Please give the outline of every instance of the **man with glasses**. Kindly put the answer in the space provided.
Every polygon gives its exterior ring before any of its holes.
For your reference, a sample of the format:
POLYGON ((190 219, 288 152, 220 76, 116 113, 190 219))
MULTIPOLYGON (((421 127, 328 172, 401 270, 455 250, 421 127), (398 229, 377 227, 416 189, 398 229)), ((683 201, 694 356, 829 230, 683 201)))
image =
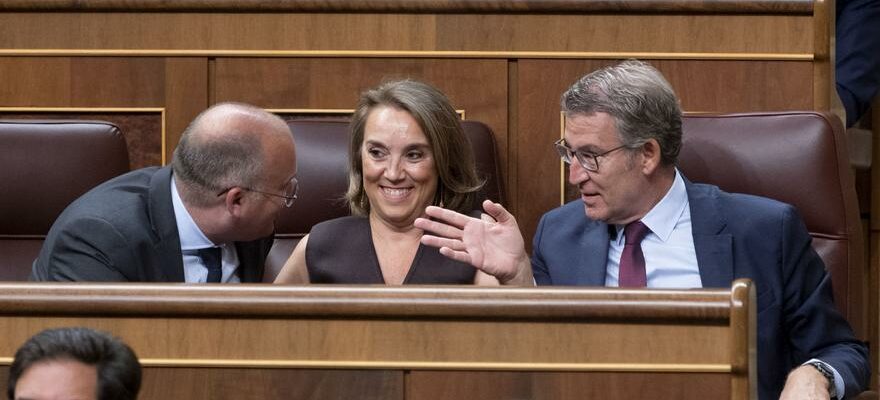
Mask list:
POLYGON ((532 258, 527 257, 514 217, 496 203, 483 203, 487 216, 480 220, 435 207, 427 208, 428 219, 417 220, 415 225, 434 234, 423 236, 422 243, 441 248, 441 253, 495 275, 521 277, 532 275, 537 285, 566 285, 675 288, 728 287, 735 278, 750 278, 757 284, 758 388, 760 399, 826 399, 857 395, 867 387, 870 374, 866 348, 833 305, 830 279, 819 256, 810 246, 811 239, 804 224, 792 206, 761 197, 723 192, 715 186, 690 183, 674 166, 681 146, 681 110, 672 88, 657 70, 647 64, 632 60, 585 75, 562 96, 562 109, 565 116, 564 136, 554 147, 570 166, 568 179, 582 197, 544 215, 535 233, 532 258))
POLYGON ((297 196, 296 162, 294 142, 287 124, 278 117, 253 106, 236 103, 224 103, 213 106, 198 116, 184 132, 174 153, 171 166, 145 168, 128 173, 101 184, 72 203, 59 217, 51 228, 38 258, 34 263, 31 280, 46 281, 102 281, 216 283, 261 282, 266 257, 273 243, 274 221, 283 208, 290 207, 297 196))

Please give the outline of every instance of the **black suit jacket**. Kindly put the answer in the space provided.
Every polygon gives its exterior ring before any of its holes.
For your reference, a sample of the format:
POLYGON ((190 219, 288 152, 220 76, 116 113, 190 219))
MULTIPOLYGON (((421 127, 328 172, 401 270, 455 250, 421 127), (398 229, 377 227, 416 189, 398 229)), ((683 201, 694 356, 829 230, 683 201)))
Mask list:
MULTIPOLYGON (((130 172, 108 181, 91 190, 69 205, 54 223, 34 264, 30 279, 38 281, 84 281, 183 282, 184 276, 181 246, 171 198, 171 167, 151 167, 130 172)), ((242 282, 261 282, 265 260, 273 242, 271 236, 253 241, 235 243, 240 264, 239 275, 242 282)))

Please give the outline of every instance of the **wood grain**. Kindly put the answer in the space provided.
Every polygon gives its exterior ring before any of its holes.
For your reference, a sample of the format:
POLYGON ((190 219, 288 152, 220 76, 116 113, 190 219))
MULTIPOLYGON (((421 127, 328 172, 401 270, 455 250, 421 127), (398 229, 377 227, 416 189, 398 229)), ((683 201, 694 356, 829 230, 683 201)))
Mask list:
POLYGON ((484 14, 260 13, 0 13, 0 49, 149 49, 188 50, 279 50, 452 51, 637 52, 660 53, 756 53, 813 54, 815 47, 812 15, 646 15, 637 13, 597 14, 484 14), (126 32, 130 34, 109 35, 105 32, 126 32))
POLYGON ((173 152, 184 130, 197 115, 209 106, 208 94, 209 88, 208 60, 206 58, 189 57, 185 58, 172 58, 166 59, 165 66, 164 95, 164 103, 167 108, 163 163, 170 163, 173 152))
MULTIPOLYGON (((87 326, 119 336, 135 350, 145 368, 145 398, 338 398, 358 389, 367 398, 433 398, 437 395, 461 393, 452 398, 485 398, 493 393, 517 393, 533 389, 567 399, 584 389, 582 379, 639 385, 651 382, 709 382, 720 391, 728 392, 733 378, 749 379, 754 353, 735 343, 751 336, 754 294, 748 281, 736 281, 742 290, 698 290, 676 291, 601 289, 519 289, 460 287, 348 287, 242 285, 238 286, 153 284, 0 284, 0 364, 8 365, 17 346, 42 329, 64 326, 87 326), (499 384, 486 391, 480 388, 481 376, 499 384), (500 384, 534 376, 511 386, 512 392, 500 384), (249 384, 231 388, 232 382, 249 384)), ((670 393, 695 398, 692 392, 672 388, 670 393)), ((629 394, 614 388, 606 399, 629 394)))
POLYGON ((602 1, 566 0, 474 0, 456 1, 434 0, 278 0, 274 1, 260 0, 178 0, 171 2, 159 2, 147 0, 91 0, 86 2, 73 0, 8 0, 0 5, 0 10, 22 10, 69 11, 73 10, 122 11, 272 11, 375 12, 393 11, 398 12, 457 12, 530 13, 595 12, 656 12, 679 11, 702 13, 722 13, 729 12, 752 13, 810 13, 814 4, 807 0, 784 1, 774 0, 710 1, 692 2, 677 0, 659 0, 635 2, 607 0, 602 1))
POLYGON ((689 375, 648 373, 630 374, 586 373, 538 373, 516 372, 446 372, 414 371, 407 376, 407 398, 423 400, 458 399, 489 400, 504 399, 563 400, 610 398, 632 399, 645 398, 648 392, 651 399, 717 399, 730 398, 730 382, 722 376, 710 374, 693 374, 689 375))

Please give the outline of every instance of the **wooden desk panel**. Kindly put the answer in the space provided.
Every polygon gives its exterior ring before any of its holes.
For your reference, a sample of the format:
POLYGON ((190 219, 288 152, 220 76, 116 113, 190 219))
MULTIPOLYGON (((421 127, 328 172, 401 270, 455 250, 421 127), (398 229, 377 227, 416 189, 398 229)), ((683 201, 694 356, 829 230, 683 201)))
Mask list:
MULTIPOLYGON (((316 382, 297 390, 313 392, 310 398, 334 398, 355 389, 371 398, 429 398, 439 393, 469 391, 486 381, 499 383, 491 390, 540 391, 571 399, 592 381, 603 392, 611 386, 630 387, 659 382, 701 381, 718 383, 723 397, 742 399, 755 387, 753 293, 750 283, 737 281, 732 291, 707 290, 673 291, 448 287, 393 288, 377 287, 311 287, 187 285, 0 284, 0 364, 8 364, 16 348, 35 332, 51 327, 86 326, 107 331, 125 340, 137 353, 146 369, 144 398, 290 398, 274 396, 303 382, 316 382), (253 379, 260 389, 246 394, 223 385, 253 379), (530 384, 521 388, 521 376, 530 384)), ((696 393, 673 391, 687 398, 696 393)), ((630 389, 615 389, 622 397, 630 389)))

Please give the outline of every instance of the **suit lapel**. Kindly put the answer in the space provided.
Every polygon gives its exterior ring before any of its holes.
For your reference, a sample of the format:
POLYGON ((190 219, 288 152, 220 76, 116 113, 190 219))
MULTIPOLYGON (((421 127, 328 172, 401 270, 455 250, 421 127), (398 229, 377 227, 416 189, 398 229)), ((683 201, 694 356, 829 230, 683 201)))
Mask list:
POLYGON ((578 275, 574 278, 579 285, 596 286, 604 286, 605 283, 609 242, 608 225, 594 221, 590 221, 584 230, 580 239, 579 254, 577 260, 571 260, 579 266, 573 269, 578 275))
POLYGON ((261 282, 262 280, 263 269, 251 265, 253 260, 265 259, 259 253, 263 250, 254 242, 235 242, 235 247, 237 252, 239 264, 238 272, 240 281, 243 283, 252 283, 261 282))
POLYGON ((165 167, 158 170, 151 179, 148 203, 151 226, 155 235, 154 249, 157 255, 157 262, 156 271, 163 276, 157 276, 155 281, 162 282, 184 282, 182 253, 178 231, 172 203, 170 187, 171 181, 171 167, 165 167))
POLYGON ((727 224, 719 210, 717 194, 717 188, 711 186, 695 185, 685 178, 691 215, 692 231, 697 260, 703 287, 707 288, 722 287, 729 287, 733 279, 733 244, 732 235, 724 231, 727 224))

